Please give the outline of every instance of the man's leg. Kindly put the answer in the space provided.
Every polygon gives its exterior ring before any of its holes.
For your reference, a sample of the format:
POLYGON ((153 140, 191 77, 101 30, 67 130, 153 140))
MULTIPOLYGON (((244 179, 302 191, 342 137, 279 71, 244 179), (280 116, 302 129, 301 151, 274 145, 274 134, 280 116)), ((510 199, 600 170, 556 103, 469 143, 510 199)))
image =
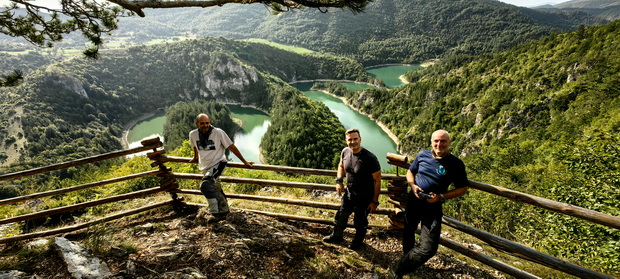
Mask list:
POLYGON ((218 194, 217 198, 218 202, 218 208, 219 214, 224 216, 225 217, 229 212, 229 206, 224 192, 222 189, 221 185, 221 181, 219 177, 217 177, 215 181, 215 189, 218 194))
POLYGON ((334 229, 331 235, 325 237, 323 240, 328 243, 339 243, 344 240, 343 235, 344 231, 348 224, 348 220, 351 214, 354 205, 351 199, 351 195, 348 190, 345 190, 342 200, 341 206, 336 214, 334 222, 334 229))
POLYGON ((351 213, 349 213, 345 212, 341 209, 340 208, 336 214, 334 222, 334 228, 332 234, 329 235, 323 238, 323 242, 324 241, 328 243, 339 243, 343 241, 344 241, 343 234, 348 224, 348 220, 351 213))
POLYGON ((223 192, 221 187, 221 183, 219 177, 225 167, 225 163, 220 163, 219 165, 215 166, 212 170, 207 172, 204 176, 200 186, 200 190, 206 198, 209 206, 209 210, 212 216, 207 222, 216 222, 221 220, 225 218, 228 213, 229 209, 227 200, 223 192))
POLYGON ((421 227, 420 242, 407 252, 398 262, 394 264, 393 269, 395 275, 400 276, 413 272, 436 254, 438 249, 441 232, 441 215, 432 215, 427 217, 423 217, 421 221, 422 226, 421 227))
POLYGON ((367 203, 363 202, 356 206, 354 213, 354 226, 356 230, 355 236, 349 247, 350 249, 357 250, 363 246, 364 239, 367 232, 367 228, 369 223, 368 220, 368 215, 370 212, 368 207, 370 204, 370 202, 367 203))

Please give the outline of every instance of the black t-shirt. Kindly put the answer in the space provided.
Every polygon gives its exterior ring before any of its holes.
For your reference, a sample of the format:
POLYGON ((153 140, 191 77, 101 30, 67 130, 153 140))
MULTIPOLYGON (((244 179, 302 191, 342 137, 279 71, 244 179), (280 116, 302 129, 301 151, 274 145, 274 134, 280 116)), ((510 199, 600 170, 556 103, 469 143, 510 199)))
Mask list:
POLYGON ((372 175, 374 173, 381 170, 380 164, 376 156, 371 152, 364 148, 358 153, 354 154, 351 149, 347 147, 342 150, 341 155, 341 163, 342 161, 346 173, 347 185, 352 189, 359 193, 374 193, 374 181, 372 175))

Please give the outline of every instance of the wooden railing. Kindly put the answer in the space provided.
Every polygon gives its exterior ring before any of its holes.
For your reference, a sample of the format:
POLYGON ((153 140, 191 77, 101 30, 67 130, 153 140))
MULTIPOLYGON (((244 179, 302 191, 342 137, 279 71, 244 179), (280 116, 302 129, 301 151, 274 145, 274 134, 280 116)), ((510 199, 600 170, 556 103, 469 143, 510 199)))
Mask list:
MULTIPOLYGON (((202 180, 201 174, 175 173, 164 164, 169 163, 189 163, 190 158, 166 156, 159 138, 143 141, 141 147, 114 152, 49 166, 0 175, 0 181, 9 180, 102 161, 147 151, 146 156, 152 160, 151 166, 158 169, 149 171, 75 186, 0 200, 0 206, 32 200, 149 176, 160 176, 160 183, 152 188, 114 196, 7 218, 0 220, 0 225, 20 222, 119 201, 134 199, 157 193, 166 192, 170 193, 171 199, 107 216, 92 221, 50 230, 0 238, 0 243, 5 243, 59 234, 81 229, 100 223, 106 222, 167 205, 180 206, 204 206, 204 204, 183 202, 183 198, 179 194, 203 196, 199 190, 179 189, 178 179, 202 180)), ((520 258, 536 263, 582 278, 613 278, 537 251, 525 246, 474 228, 445 215, 442 223, 484 241, 494 248, 520 258)), ((470 180, 470 187, 502 197, 579 218, 616 229, 620 229, 620 217, 613 216, 499 187, 470 180)), ((382 207, 372 214, 388 216, 390 226, 370 224, 388 230, 400 230, 403 226, 403 207, 406 197, 407 184, 404 176, 399 175, 397 168, 397 174, 383 174, 381 180, 387 180, 388 188, 381 190, 381 195, 388 195, 390 208, 382 207)), ((439 242, 444 246, 496 269, 517 278, 538 278, 538 277, 492 258, 443 237, 439 242)), ((222 176, 221 182, 278 187, 300 188, 310 190, 335 191, 334 184, 322 184, 245 178, 222 176)), ((230 199, 242 199, 334 210, 338 209, 340 204, 232 193, 226 193, 230 199)), ((336 177, 336 171, 256 164, 251 169, 277 172, 336 177)), ((333 220, 262 211, 243 209, 244 210, 282 218, 333 225, 333 220)), ((409 165, 406 157, 387 153, 388 163, 406 170, 409 165)), ((249 168, 242 164, 231 162, 228 166, 234 168, 249 168)))

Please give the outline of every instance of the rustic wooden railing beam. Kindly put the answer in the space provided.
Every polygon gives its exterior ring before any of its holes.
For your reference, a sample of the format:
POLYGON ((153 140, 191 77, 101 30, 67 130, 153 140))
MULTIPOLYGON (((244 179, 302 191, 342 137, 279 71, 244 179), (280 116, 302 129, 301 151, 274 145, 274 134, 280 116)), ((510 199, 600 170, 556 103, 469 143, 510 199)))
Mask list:
POLYGON ((165 201, 130 210, 111 215, 98 219, 87 222, 64 227, 45 231, 36 232, 14 236, 2 238, 0 238, 0 244, 42 237, 70 232, 85 228, 101 223, 107 222, 127 216, 132 215, 167 205, 171 205, 174 201, 165 201))
POLYGON ((124 156, 145 151, 163 146, 164 145, 160 142, 156 143, 153 143, 146 146, 138 147, 124 150, 116 151, 94 156, 61 163, 33 169, 26 170, 10 173, 0 175, 0 181, 1 181, 19 178, 31 175, 44 173, 67 168, 82 165, 106 160, 124 156))
MULTIPOLYGON (((256 170, 262 170, 286 173, 291 173, 309 175, 314 175, 329 176, 336 177, 337 173, 335 170, 329 170, 315 169, 294 167, 282 166, 270 165, 254 164, 251 168, 242 163, 236 162, 228 162, 227 166, 235 168, 249 169, 256 170)), ((161 156, 157 159, 165 162, 188 163, 191 158, 185 157, 161 156)), ((406 181, 406 177, 392 174, 382 174, 382 180, 406 181)))
POLYGON ((571 263, 546 254, 520 244, 472 227, 445 215, 442 220, 444 224, 473 236, 487 243, 495 248, 520 258, 547 266, 560 271, 582 278, 597 278, 612 279, 612 277, 602 274, 596 272, 571 263))
MULTIPOLYGON (((334 210, 338 210, 341 204, 319 202, 313 201, 274 197, 254 195, 240 194, 230 193, 226 193, 227 198, 234 199, 240 199, 261 201, 268 202, 286 204, 303 206, 315 208, 320 208, 334 210)), ((199 190, 175 189, 170 192, 197 195, 203 195, 199 190)), ((385 208, 379 208, 372 214, 387 215, 394 214, 396 210, 385 208)))
POLYGON ((44 197, 57 195, 80 190, 96 187, 128 180, 140 178, 159 174, 164 172, 159 170, 154 170, 125 176, 111 179, 105 180, 84 184, 43 192, 11 198, 0 200, 0 205, 10 204, 44 197))
POLYGON ((529 204, 546 209, 585 220, 620 230, 620 217, 614 216, 588 209, 539 197, 500 187, 471 180, 469 182, 469 186, 476 189, 513 200, 529 204))
MULTIPOLYGON (((326 184, 310 183, 297 182, 283 181, 269 180, 249 178, 240 178, 236 177, 220 176, 220 181, 227 183, 235 183, 253 185, 282 187, 297 188, 312 190, 336 191, 335 185, 326 184)), ((176 173, 172 173, 171 176, 178 179, 189 179, 200 180, 203 176, 199 174, 176 173)), ((387 190, 381 190, 379 194, 390 194, 391 192, 387 190)))
POLYGON ((514 267, 471 249, 457 243, 449 239, 441 237, 440 240, 440 244, 448 248, 491 267, 512 276, 516 278, 531 279, 539 279, 540 277, 534 275, 514 267))
POLYGON ((166 188, 157 187, 148 189, 129 193, 105 198, 101 199, 77 204, 45 210, 33 213, 20 215, 15 217, 7 218, 0 221, 0 225, 34 219, 38 218, 80 209, 91 207, 112 202, 131 199, 169 190, 166 188))
MULTIPOLYGON (((304 216, 284 214, 271 212, 240 208, 232 207, 234 209, 264 215, 280 218, 300 221, 316 223, 329 225, 333 225, 335 221, 324 219, 304 216)), ((208 207, 208 204, 194 203, 185 203, 188 205, 193 206, 208 207)), ((381 228, 385 228, 385 225, 369 224, 368 227, 381 228)), ((348 227, 353 227, 353 224, 347 224, 348 227)))

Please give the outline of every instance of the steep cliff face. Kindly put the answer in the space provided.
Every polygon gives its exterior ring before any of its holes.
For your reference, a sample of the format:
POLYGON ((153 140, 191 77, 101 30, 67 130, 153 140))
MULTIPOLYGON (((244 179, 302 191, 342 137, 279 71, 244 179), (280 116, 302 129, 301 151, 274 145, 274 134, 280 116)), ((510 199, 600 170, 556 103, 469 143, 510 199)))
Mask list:
POLYGON ((59 75, 57 79, 53 82, 60 85, 61 85, 68 91, 76 94, 80 96, 85 98, 89 98, 89 97, 84 87, 83 83, 76 79, 65 75, 59 75))
POLYGON ((244 66, 234 60, 217 57, 213 69, 204 73, 203 78, 205 87, 200 93, 200 97, 212 97, 221 102, 230 103, 243 103, 244 100, 248 100, 255 92, 250 92, 250 88, 259 81, 259 74, 254 70, 244 66))

